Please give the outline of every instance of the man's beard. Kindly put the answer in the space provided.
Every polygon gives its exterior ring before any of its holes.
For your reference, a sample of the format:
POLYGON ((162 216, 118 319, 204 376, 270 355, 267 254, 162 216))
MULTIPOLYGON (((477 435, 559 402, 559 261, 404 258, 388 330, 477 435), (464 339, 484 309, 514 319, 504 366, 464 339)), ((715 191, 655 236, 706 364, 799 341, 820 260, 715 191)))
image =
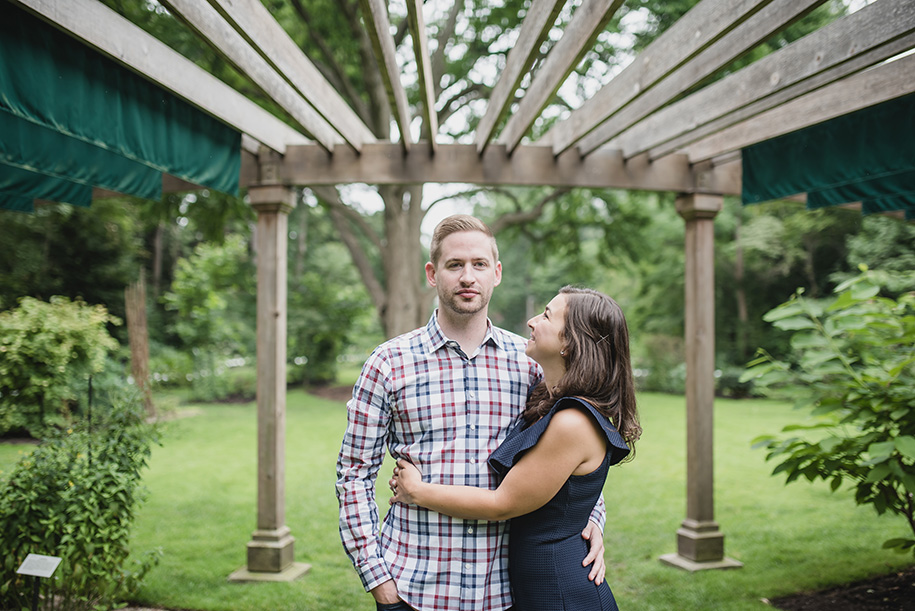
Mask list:
POLYGON ((476 314, 485 309, 489 301, 489 295, 480 292, 474 299, 468 301, 453 293, 450 293, 443 296, 439 294, 439 306, 453 313, 460 315, 471 315, 476 314))

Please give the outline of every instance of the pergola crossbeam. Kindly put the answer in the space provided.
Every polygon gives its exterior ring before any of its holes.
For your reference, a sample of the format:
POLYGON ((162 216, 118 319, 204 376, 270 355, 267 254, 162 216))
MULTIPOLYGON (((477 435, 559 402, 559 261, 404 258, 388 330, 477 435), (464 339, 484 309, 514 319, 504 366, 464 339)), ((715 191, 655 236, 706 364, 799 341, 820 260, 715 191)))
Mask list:
POLYGON ((849 16, 824 27, 735 73, 657 112, 610 142, 608 147, 622 149, 627 158, 650 150, 652 159, 671 153, 690 143, 744 120, 915 47, 915 11, 898 10, 910 0, 881 0, 849 16))
POLYGON ((554 152, 558 154, 568 149, 599 126, 603 122, 654 86, 678 67, 714 43, 770 2, 771 0, 704 0, 695 6, 644 50, 624 69, 565 120, 557 124, 545 135, 543 140, 552 144, 554 152))
POLYGON ((573 15, 562 36, 555 44, 538 70, 531 84, 526 90, 517 110, 510 118, 496 142, 505 145, 510 153, 514 150, 539 116, 544 108, 621 5, 624 0, 584 0, 573 15))
POLYGON ((383 82, 393 111, 394 119, 399 129, 401 146, 405 152, 409 151, 412 140, 410 133, 410 113, 405 90, 399 78, 400 71, 397 63, 395 43, 392 34, 385 0, 360 0, 369 36, 371 40, 383 82))
POLYGON ((662 108, 700 82, 762 42, 770 36, 783 29, 827 0, 774 0, 726 34, 722 38, 699 53, 652 88, 638 97, 638 103, 629 104, 608 119, 580 141, 577 147, 580 154, 585 155, 606 143, 639 121, 662 108))
POLYGON ((245 74, 281 107, 320 144, 330 151, 342 140, 334 128, 281 76, 272 67, 212 6, 198 0, 162 0, 163 4, 174 14, 182 18, 190 28, 197 32, 229 61, 245 74))
POLYGON ((282 181, 289 184, 326 185, 353 183, 382 184, 467 183, 485 185, 554 186, 633 189, 659 191, 694 191, 696 185, 685 156, 672 155, 652 164, 646 156, 624 162, 619 151, 602 150, 582 160, 574 150, 558 157, 553 156, 551 147, 521 145, 511 154, 505 145, 492 144, 480 156, 474 144, 439 144, 437 153, 432 156, 429 142, 417 142, 405 155, 397 143, 379 143, 366 144, 359 156, 342 146, 331 155, 314 145, 290 147, 283 159, 280 172, 282 181))
POLYGON ((372 142, 376 139, 369 129, 305 55, 259 0, 210 0, 210 4, 220 12, 235 29, 274 69, 310 103, 323 119, 335 129, 349 145, 358 151, 364 142, 372 142))
POLYGON ((908 55, 851 76, 771 109, 748 120, 732 126, 689 146, 685 151, 693 164, 779 136, 915 92, 915 55, 908 55))
POLYGON ((481 154, 492 140, 496 128, 507 112, 513 100, 513 97, 523 78, 531 68, 538 55, 540 48, 564 3, 560 0, 533 0, 522 24, 518 38, 507 56, 506 63, 491 93, 487 109, 476 130, 476 145, 481 154))
POLYGON ((280 153, 284 153, 287 144, 304 144, 310 142, 306 137, 169 47, 101 3, 93 0, 70 0, 63 2, 52 0, 13 0, 18 4, 102 53, 167 90, 201 110, 280 153))

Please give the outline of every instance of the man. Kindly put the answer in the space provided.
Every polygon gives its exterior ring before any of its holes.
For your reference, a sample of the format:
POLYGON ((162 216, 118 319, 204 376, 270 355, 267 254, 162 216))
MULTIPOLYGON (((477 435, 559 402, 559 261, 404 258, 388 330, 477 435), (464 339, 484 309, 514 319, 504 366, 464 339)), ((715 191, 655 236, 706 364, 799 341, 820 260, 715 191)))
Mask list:
MULTIPOLYGON (((348 404, 348 423, 337 465, 342 541, 366 588, 375 597, 379 611, 502 611, 512 606, 507 569, 507 523, 456 519, 413 506, 393 505, 380 527, 373 486, 387 447, 394 457, 408 459, 432 482, 496 488, 497 482, 486 461, 521 414, 530 387, 541 379, 539 366, 524 354, 526 340, 490 324, 487 305, 503 274, 494 236, 484 223, 468 215, 454 215, 443 220, 435 229, 425 275, 438 294, 439 306, 426 326, 385 342, 368 358, 348 404)), ((591 578, 603 580, 603 507, 600 503, 584 536, 592 545, 584 564, 592 564, 591 578)))

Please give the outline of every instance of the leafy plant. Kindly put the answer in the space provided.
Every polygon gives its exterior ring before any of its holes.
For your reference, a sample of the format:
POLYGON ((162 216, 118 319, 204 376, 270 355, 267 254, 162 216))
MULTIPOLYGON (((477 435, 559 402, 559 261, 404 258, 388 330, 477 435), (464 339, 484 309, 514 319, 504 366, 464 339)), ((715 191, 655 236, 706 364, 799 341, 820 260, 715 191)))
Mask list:
POLYGON ((893 273, 870 271, 862 265, 860 274, 836 287, 834 297, 820 301, 807 299, 800 289, 792 299, 768 312, 764 319, 780 329, 792 332, 790 360, 779 360, 762 350, 742 378, 755 380, 756 389, 795 397, 797 408, 809 411, 810 422, 785 426, 786 437, 763 436, 753 441, 755 446, 768 449, 767 460, 781 460, 772 474, 785 473, 789 483, 800 478, 829 481, 834 492, 846 481, 853 483, 856 503, 872 505, 878 514, 890 513, 905 516, 912 531, 911 536, 887 540, 883 547, 915 552, 915 360, 915 292, 903 292, 895 298, 887 295, 886 288, 915 287, 915 273, 893 273))
POLYGON ((204 243, 198 245, 192 256, 178 261, 171 289, 163 297, 164 307, 177 313, 173 325, 174 332, 181 341, 182 347, 193 355, 194 371, 190 378, 193 397, 200 400, 214 400, 226 397, 230 392, 223 362, 226 358, 253 354, 256 288, 254 270, 245 240, 239 235, 229 235, 222 244, 204 243))
POLYGON ((44 609, 67 611, 110 608, 135 590, 148 570, 158 562, 158 552, 153 552, 127 567, 130 527, 144 493, 140 486, 141 472, 146 466, 156 435, 155 426, 145 423, 141 401, 120 399, 114 408, 98 416, 93 429, 80 425, 47 440, 17 464, 0 488, 0 547, 4 552, 0 561, 0 609, 16 609, 29 607, 31 585, 15 572, 30 552, 63 558, 47 588, 44 609))
POLYGON ((89 375, 104 371, 108 353, 118 347, 117 343, 106 331, 107 323, 120 324, 119 320, 109 315, 104 306, 93 306, 56 295, 48 303, 29 297, 22 298, 18 308, 0 313, 0 435, 23 431, 35 437, 42 437, 56 427, 66 426, 71 412, 89 375))

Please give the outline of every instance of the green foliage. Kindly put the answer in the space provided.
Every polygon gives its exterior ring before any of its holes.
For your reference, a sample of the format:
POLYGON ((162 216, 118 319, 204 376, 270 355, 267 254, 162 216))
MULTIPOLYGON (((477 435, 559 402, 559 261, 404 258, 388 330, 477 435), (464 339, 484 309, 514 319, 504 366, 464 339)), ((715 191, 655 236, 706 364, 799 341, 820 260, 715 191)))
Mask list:
POLYGON ((194 355, 194 371, 191 382, 195 397, 202 400, 222 399, 230 393, 225 376, 224 359, 239 355, 244 356, 253 354, 256 302, 255 273, 245 240, 239 235, 230 235, 223 244, 201 243, 191 256, 178 262, 171 288, 163 297, 165 308, 176 313, 171 327, 184 348, 194 355))
POLYGON ((88 376, 105 370, 107 354, 118 346, 106 329, 107 323, 120 324, 102 305, 91 306, 79 301, 74 302, 65 297, 56 296, 48 303, 29 297, 22 298, 18 308, 0 313, 0 435, 25 432, 35 437, 42 437, 54 428, 66 425, 76 401, 85 389, 88 376))
POLYGON ((853 485, 856 503, 872 505, 878 514, 890 513, 905 516, 912 531, 911 537, 888 540, 883 546, 915 552, 915 370, 915 292, 901 293, 895 298, 884 291, 889 286, 915 288, 915 273, 870 272, 864 265, 860 274, 836 288, 834 297, 820 301, 806 298, 800 290, 792 299, 770 311, 764 318, 776 327, 791 332, 791 361, 779 360, 764 352, 751 364, 743 379, 754 379, 758 388, 795 397, 797 407, 810 413, 809 421, 784 427, 785 437, 762 436, 754 443, 768 451, 767 460, 781 460, 772 474, 785 473, 789 483, 801 477, 828 481, 834 492, 847 481, 853 485))
POLYGON ((141 402, 135 399, 118 401, 113 409, 98 415, 93 429, 77 426, 48 440, 18 462, 7 479, 0 486, 0 583, 0 609, 28 608, 33 584, 15 572, 29 553, 61 557, 62 561, 51 580, 46 580, 44 609, 67 611, 109 609, 136 590, 145 575, 158 561, 158 553, 152 553, 128 565, 130 527, 143 496, 140 480, 156 438, 154 426, 145 423, 141 402))
POLYGON ((333 383, 337 375, 339 358, 363 335, 369 334, 368 326, 374 315, 370 301, 350 261, 345 247, 334 239, 333 230, 322 208, 303 205, 293 211, 290 222, 296 226, 289 244, 289 284, 287 326, 290 365, 289 370, 290 381, 313 385, 333 383))
POLYGON ((123 288, 133 279, 140 252, 137 222, 133 209, 117 200, 97 200, 89 209, 62 204, 41 205, 31 214, 0 211, 0 242, 5 246, 0 252, 0 308, 15 308, 19 297, 30 296, 47 301, 54 295, 62 295, 74 300, 80 298, 87 303, 102 304, 119 318, 124 310, 123 288))

